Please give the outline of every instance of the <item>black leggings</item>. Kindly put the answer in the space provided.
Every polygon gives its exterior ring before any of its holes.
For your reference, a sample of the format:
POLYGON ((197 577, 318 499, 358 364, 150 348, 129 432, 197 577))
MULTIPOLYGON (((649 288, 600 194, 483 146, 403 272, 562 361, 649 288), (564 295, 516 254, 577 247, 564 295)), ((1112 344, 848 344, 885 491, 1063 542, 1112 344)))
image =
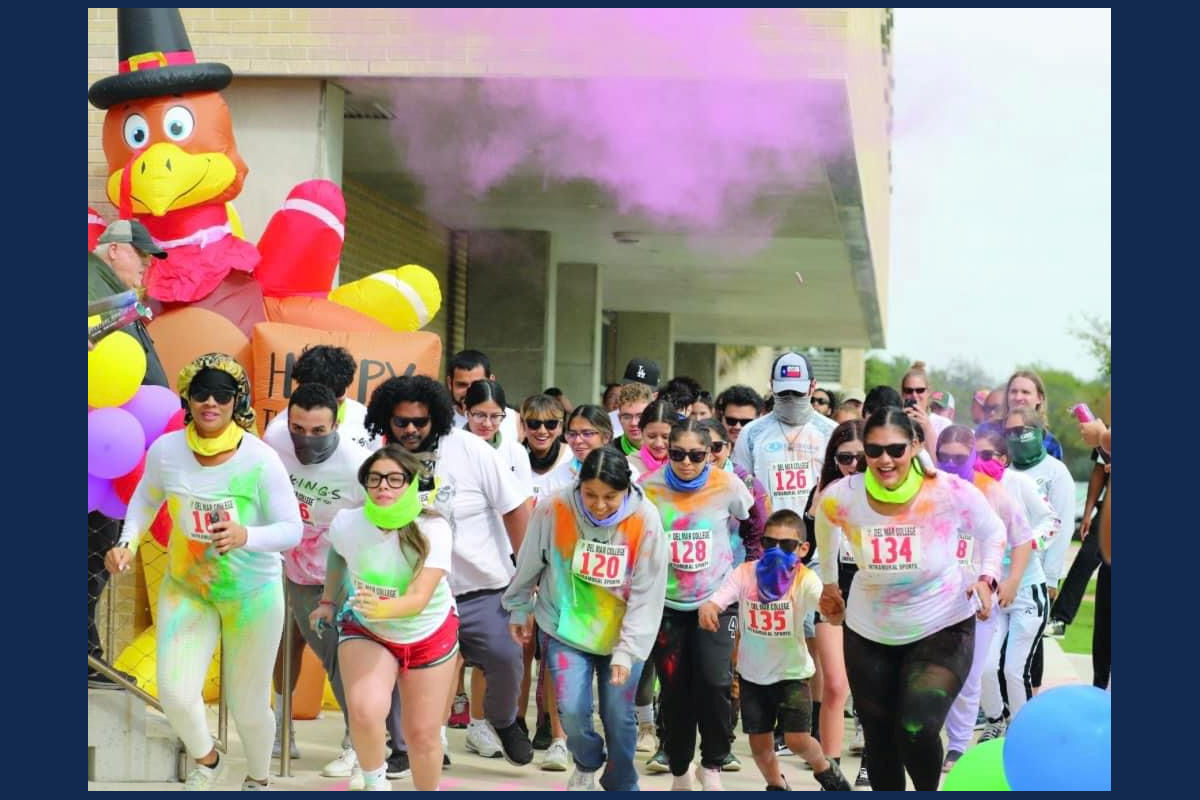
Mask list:
POLYGON ((737 623, 736 613, 729 609, 719 615, 717 632, 709 632, 698 627, 698 611, 678 611, 666 607, 652 655, 661 685, 660 706, 666 734, 664 746, 672 774, 678 776, 686 774, 695 754, 697 726, 700 734, 701 765, 708 768, 720 768, 730 751, 731 719, 731 660, 737 623))
POLYGON ((844 633, 844 651, 847 674, 857 714, 864 730, 868 774, 874 791, 905 790, 905 769, 917 790, 937 790, 944 756, 940 734, 948 712, 969 672, 973 656, 975 620, 973 616, 912 643, 895 646, 881 644, 864 638, 847 627, 844 633))
POLYGON ((1101 563, 1098 573, 1092 646, 1093 678, 1093 685, 1102 689, 1107 689, 1110 681, 1111 663, 1111 567, 1106 563, 1101 563))

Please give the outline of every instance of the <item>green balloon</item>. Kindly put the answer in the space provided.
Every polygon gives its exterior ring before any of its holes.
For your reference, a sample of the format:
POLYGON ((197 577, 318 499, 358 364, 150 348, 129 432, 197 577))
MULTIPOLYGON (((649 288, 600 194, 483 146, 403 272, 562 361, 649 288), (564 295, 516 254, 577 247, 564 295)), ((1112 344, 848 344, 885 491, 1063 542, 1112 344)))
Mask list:
POLYGON ((998 738, 978 745, 969 749, 955 764, 945 778, 940 791, 1012 791, 1005 777, 1003 757, 1004 738, 998 738))

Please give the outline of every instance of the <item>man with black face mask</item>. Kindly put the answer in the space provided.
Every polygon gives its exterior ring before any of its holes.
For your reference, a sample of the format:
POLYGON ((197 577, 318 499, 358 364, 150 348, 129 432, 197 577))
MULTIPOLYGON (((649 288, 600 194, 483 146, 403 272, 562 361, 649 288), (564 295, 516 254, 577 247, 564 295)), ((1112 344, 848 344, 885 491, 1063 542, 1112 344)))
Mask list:
MULTIPOLYGON (((288 439, 275 435, 267 441, 280 457, 288 473, 299 505, 303 529, 301 543, 284 553, 285 591, 296 627, 292 636, 292 671, 289 689, 295 691, 303 647, 307 643, 323 664, 344 716, 346 704, 337 661, 338 637, 335 630, 313 631, 307 620, 320 601, 329 549, 328 527, 339 510, 364 505, 365 494, 357 479, 357 470, 371 452, 351 438, 341 436, 337 419, 339 404, 333 390, 321 383, 307 381, 292 391, 287 414, 281 417, 287 424, 288 439)), ((357 757, 346 738, 341 756, 325 766, 321 773, 329 777, 351 777, 357 766, 357 757)), ((282 705, 282 642, 274 673, 276 725, 275 755, 279 755, 282 705)), ((400 730, 399 705, 394 701, 388 729, 400 730)), ((293 731, 291 757, 300 757, 293 731)))

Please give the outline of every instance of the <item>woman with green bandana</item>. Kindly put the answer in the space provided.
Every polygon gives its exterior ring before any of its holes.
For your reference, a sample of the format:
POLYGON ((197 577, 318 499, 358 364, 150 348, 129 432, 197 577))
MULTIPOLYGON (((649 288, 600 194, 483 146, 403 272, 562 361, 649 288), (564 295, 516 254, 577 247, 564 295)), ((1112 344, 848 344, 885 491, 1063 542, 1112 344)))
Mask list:
POLYGON ((105 558, 111 573, 127 569, 142 535, 165 500, 172 525, 167 546, 168 568, 159 592, 157 619, 157 684, 165 715, 196 764, 187 777, 186 790, 212 789, 225 762, 213 747, 202 695, 205 678, 219 639, 224 661, 223 691, 246 753, 247 773, 242 789, 266 789, 275 722, 270 706, 271 672, 283 627, 284 603, 280 553, 295 546, 301 540, 302 522, 288 474, 277 453, 253 435, 245 435, 255 424, 245 369, 227 354, 210 353, 183 367, 177 383, 186 411, 186 429, 160 436, 146 453, 145 472, 132 497, 120 541, 105 558))
POLYGON ((818 569, 824 586, 819 613, 832 624, 844 624, 844 649, 847 677, 864 733, 870 783, 874 790, 904 791, 906 771, 917 790, 937 790, 943 758, 940 730, 972 664, 975 618, 989 616, 1006 540, 1005 526, 976 487, 956 475, 921 467, 915 423, 902 409, 886 406, 874 412, 864 425, 863 442, 868 471, 839 479, 823 489, 816 511, 816 535, 820 552, 836 554, 839 528, 858 565, 846 602, 838 586, 838 559, 823 558, 818 569), (957 550, 960 533, 972 537, 979 565, 977 578, 959 565, 957 550))
POLYGON ((346 595, 338 616, 339 643, 338 658, 347 703, 351 736, 362 770, 365 790, 388 790, 384 722, 390 706, 393 686, 399 685, 404 730, 415 789, 436 790, 441 776, 443 751, 440 733, 458 654, 458 620, 447 578, 451 565, 452 540, 449 522, 421 504, 419 494, 420 461, 397 445, 387 445, 372 454, 359 468, 358 477, 368 496, 363 508, 340 510, 329 528, 330 551, 322 597, 309 619, 316 630, 333 622, 336 599, 346 595))

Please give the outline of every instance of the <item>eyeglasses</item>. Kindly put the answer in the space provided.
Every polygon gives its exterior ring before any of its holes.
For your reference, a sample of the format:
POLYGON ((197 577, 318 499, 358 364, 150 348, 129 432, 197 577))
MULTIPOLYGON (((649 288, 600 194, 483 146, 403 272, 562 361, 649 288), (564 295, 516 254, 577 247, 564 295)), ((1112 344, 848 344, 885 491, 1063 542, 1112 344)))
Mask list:
POLYGON ((408 417, 393 416, 391 422, 393 427, 398 430, 402 430, 410 425, 416 429, 421 429, 428 425, 430 420, 430 416, 408 418, 408 417))
POLYGON ((778 539, 773 537, 763 536, 761 542, 764 549, 769 549, 776 546, 786 553, 794 553, 800 545, 800 541, 796 539, 778 539))
POLYGON ((937 459, 941 462, 946 463, 950 463, 957 467, 965 466, 970 458, 970 454, 960 454, 952 455, 939 452, 937 455, 937 459))
POLYGON ((225 405, 231 403, 236 395, 233 391, 220 389, 212 390, 199 386, 189 388, 189 399, 193 402, 201 403, 206 401, 211 397, 219 405, 225 405))
POLYGON ((1016 426, 1004 429, 1005 437, 1009 439, 1020 438, 1028 434, 1036 432, 1036 428, 1029 426, 1016 426))
POLYGON ((835 459, 837 463, 843 466, 849 466, 856 463, 860 470, 865 466, 865 458, 863 453, 847 452, 840 452, 835 454, 835 459))
POLYGON ((702 450, 696 450, 686 451, 682 449, 672 448, 668 450, 669 459, 674 462, 682 462, 686 459, 691 461, 694 464, 699 464, 706 460, 709 452, 702 450))
POLYGON ((983 461, 990 461, 998 458, 1004 454, 997 450, 985 449, 987 450, 978 450, 978 458, 983 461))
POLYGON ((641 415, 637 415, 629 413, 622 414, 619 414, 618 418, 622 425, 626 426, 630 423, 639 419, 641 415))
POLYGON ((485 412, 470 412, 469 416, 471 420, 477 423, 490 422, 499 425, 507 415, 502 412, 493 414, 489 414, 485 412))
POLYGON ((543 426, 549 433, 557 430, 561 421, 557 419, 544 420, 530 419, 525 419, 524 424, 529 430, 534 431, 541 429, 543 426))
POLYGON ((581 438, 586 439, 592 439, 598 437, 600 434, 599 430, 587 429, 585 430, 570 430, 566 432, 565 436, 568 441, 574 441, 581 438))
POLYGON ((713 441, 710 446, 711 451, 713 454, 717 454, 721 453, 728 444, 727 442, 721 441, 713 441))
POLYGON ((894 459, 902 457, 908 449, 909 445, 905 443, 896 443, 887 445, 869 444, 864 444, 864 451, 867 457, 873 459, 880 458, 885 451, 890 457, 894 459))
POLYGON ((902 387, 902 393, 907 395, 908 394, 914 394, 921 395, 927 392, 928 387, 902 387))
POLYGON ((826 406, 827 408, 830 404, 830 401, 826 398, 822 397, 814 396, 811 399, 811 403, 814 405, 826 406))
POLYGON ((365 484, 367 488, 379 488, 385 480, 390 488, 400 489, 407 485, 409 481, 408 475, 402 472, 393 472, 385 474, 371 471, 367 473, 365 484))
POLYGON ((725 425, 730 428, 735 427, 743 427, 754 421, 754 418, 738 418, 725 415, 724 420, 725 425))

